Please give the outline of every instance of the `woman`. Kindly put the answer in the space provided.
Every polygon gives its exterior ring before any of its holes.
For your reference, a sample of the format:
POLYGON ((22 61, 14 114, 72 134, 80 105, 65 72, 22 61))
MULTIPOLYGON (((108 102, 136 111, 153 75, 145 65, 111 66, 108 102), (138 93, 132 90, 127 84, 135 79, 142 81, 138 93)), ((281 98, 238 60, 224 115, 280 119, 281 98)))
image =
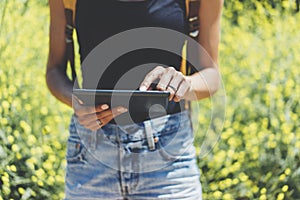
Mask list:
MULTIPOLYGON (((196 164, 191 123, 188 113, 182 106, 184 101, 197 100, 208 97, 218 89, 219 81, 218 67, 207 68, 188 76, 182 74, 179 70, 181 59, 177 56, 165 51, 149 49, 137 50, 121 56, 106 69, 97 86, 91 85, 88 71, 89 66, 83 67, 83 88, 117 89, 134 89, 133 86, 121 86, 117 83, 125 74, 135 67, 148 63, 152 63, 145 68, 147 73, 139 79, 139 90, 157 89, 170 92, 170 103, 164 116, 153 118, 141 118, 135 123, 118 124, 118 118, 126 114, 128 108, 116 106, 111 108, 106 104, 93 107, 84 107, 77 98, 72 98, 73 84, 66 74, 66 58, 65 29, 66 24, 63 0, 49 0, 50 10, 50 47, 46 78, 49 89, 56 98, 69 106, 73 106, 74 114, 71 121, 67 155, 66 192, 66 199, 201 199, 201 185, 199 181, 199 171, 196 164), (155 88, 150 85, 157 81, 155 88)), ((88 0, 77 0, 76 11, 76 27, 82 64, 96 46, 110 37, 123 31, 144 27, 158 27, 171 29, 183 33, 187 33, 183 0, 88 0)), ((199 42, 206 50, 214 62, 218 64, 218 49, 220 30, 220 19, 223 0, 202 0, 200 4, 199 17, 200 23, 199 34, 199 42)), ((182 48, 184 41, 174 41, 176 48, 182 48)))

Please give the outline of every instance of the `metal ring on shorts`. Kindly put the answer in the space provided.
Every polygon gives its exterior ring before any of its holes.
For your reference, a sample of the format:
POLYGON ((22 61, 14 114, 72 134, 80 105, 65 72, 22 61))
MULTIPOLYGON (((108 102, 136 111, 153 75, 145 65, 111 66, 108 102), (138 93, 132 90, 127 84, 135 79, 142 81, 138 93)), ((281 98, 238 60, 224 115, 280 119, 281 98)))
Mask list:
POLYGON ((102 126, 102 123, 100 119, 97 119, 96 121, 99 126, 102 126))

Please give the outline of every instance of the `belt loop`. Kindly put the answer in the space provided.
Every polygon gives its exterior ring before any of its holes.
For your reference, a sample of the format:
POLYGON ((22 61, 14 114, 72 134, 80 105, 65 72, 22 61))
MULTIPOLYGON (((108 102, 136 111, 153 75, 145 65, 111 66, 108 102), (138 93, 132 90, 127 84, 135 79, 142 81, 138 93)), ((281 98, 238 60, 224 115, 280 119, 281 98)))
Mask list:
POLYGON ((153 132, 150 120, 148 120, 144 122, 145 128, 145 132, 148 144, 149 149, 151 150, 155 150, 155 145, 153 136, 153 132))
POLYGON ((97 142, 97 129, 96 131, 92 131, 92 133, 90 137, 90 140, 91 150, 96 150, 97 142))

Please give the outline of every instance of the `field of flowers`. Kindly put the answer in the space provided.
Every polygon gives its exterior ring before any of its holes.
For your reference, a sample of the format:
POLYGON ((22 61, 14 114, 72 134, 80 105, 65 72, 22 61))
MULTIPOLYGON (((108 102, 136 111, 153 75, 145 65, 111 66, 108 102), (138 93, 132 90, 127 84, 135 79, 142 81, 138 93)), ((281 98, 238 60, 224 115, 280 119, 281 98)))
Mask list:
MULTIPOLYGON (((223 18, 222 40, 220 48, 220 65, 227 96, 226 107, 226 114, 223 131, 218 142, 210 153, 203 157, 199 157, 199 167, 202 173, 201 179, 203 186, 204 199, 267 199, 300 199, 300 65, 300 23, 300 15, 290 12, 280 12, 263 4, 256 3, 256 9, 246 9, 240 1, 229 1, 224 9, 223 18)), ((67 131, 71 110, 53 98, 47 89, 44 78, 48 47, 48 38, 49 12, 45 1, 11 0, 0 0, 0 161, 0 199, 62 199, 65 168, 65 150, 67 131)), ((210 100, 205 100, 199 104, 202 113, 193 120, 200 124, 196 131, 196 145, 200 144, 210 120, 210 100)), ((294 6, 290 1, 285 1, 284 7, 294 6)))
MULTIPOLYGON (((239 20, 239 26, 231 26, 226 17, 231 14, 225 10, 224 15, 220 62, 227 95, 226 115, 223 132, 218 143, 208 156, 199 161, 199 165, 202 172, 202 180, 205 199, 300 199, 300 95, 300 59, 298 55, 300 47, 299 22, 299 15, 285 15, 280 17, 280 13, 273 12, 273 22, 262 15, 255 16, 253 12, 245 13, 239 20)), ((200 116, 200 121, 207 121, 200 116)))

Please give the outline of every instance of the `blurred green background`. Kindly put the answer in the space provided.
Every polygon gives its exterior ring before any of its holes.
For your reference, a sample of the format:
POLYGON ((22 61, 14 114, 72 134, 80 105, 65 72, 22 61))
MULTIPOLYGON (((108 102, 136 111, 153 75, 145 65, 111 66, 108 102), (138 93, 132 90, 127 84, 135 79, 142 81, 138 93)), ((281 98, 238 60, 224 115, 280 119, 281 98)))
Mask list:
MULTIPOLYGON (((300 55, 300 29, 299 0, 225 0, 222 23, 222 38, 220 48, 220 65, 227 96, 225 120, 223 130, 218 142, 210 153, 204 157, 199 157, 198 162, 202 175, 201 179, 203 186, 204 199, 278 199, 300 199, 300 55)), ((64 195, 65 151, 69 122, 72 110, 56 100, 49 92, 45 83, 45 71, 48 47, 49 13, 46 0, 0 0, 0 195, 0 199, 62 199, 64 195)), ((206 133, 205 128, 210 122, 210 99, 199 102, 201 115, 193 117, 199 125, 196 131, 196 144, 199 155, 201 141, 206 133)))

